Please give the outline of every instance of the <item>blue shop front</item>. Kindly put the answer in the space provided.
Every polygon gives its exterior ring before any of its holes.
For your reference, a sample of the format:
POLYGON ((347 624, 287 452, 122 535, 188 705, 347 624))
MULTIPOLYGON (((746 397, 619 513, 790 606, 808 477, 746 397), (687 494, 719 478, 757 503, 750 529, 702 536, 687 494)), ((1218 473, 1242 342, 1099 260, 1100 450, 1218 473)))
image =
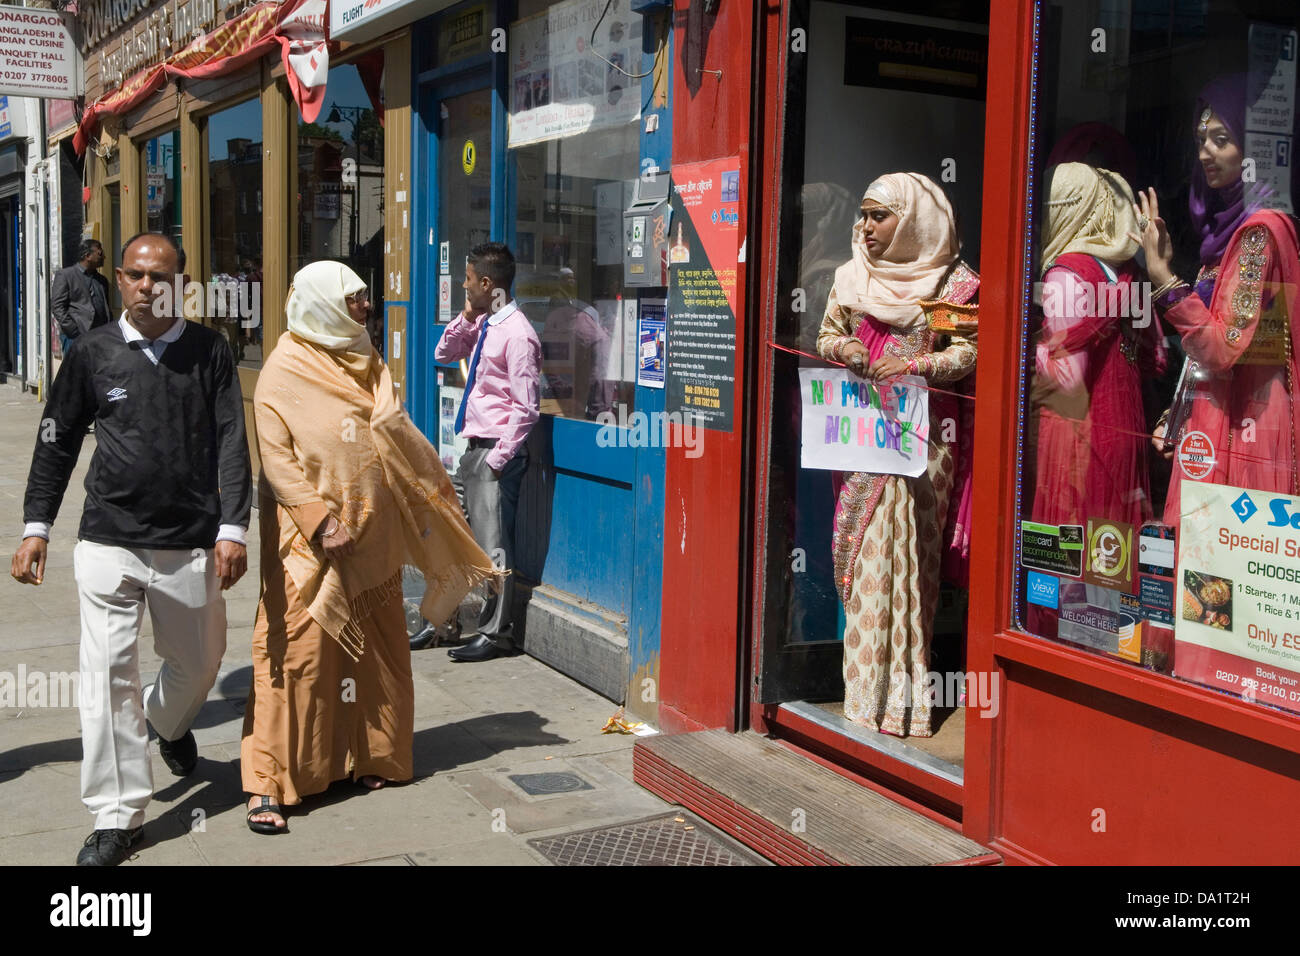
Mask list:
POLYGON ((464 363, 438 364, 435 345, 462 305, 465 256, 479 241, 505 241, 518 259, 515 297, 542 341, 541 418, 528 439, 529 467, 521 495, 516 532, 517 624, 527 652, 643 716, 654 716, 657 700, 663 537, 664 450, 649 429, 635 427, 664 409, 661 330, 666 308, 671 31, 668 6, 615 0, 500 0, 454 5, 412 26, 412 194, 410 311, 407 318, 406 399, 409 411, 453 472, 466 443, 453 430, 468 371, 464 363))

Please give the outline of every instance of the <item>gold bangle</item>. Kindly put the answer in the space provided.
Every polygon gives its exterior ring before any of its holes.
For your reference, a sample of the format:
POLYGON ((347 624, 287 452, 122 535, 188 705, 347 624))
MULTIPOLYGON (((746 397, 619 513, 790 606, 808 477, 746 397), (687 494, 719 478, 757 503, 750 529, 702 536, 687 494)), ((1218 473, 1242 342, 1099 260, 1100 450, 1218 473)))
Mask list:
POLYGON ((1152 294, 1152 301, 1158 299, 1179 286, 1187 284, 1179 277, 1175 274, 1168 280, 1159 286, 1152 294))

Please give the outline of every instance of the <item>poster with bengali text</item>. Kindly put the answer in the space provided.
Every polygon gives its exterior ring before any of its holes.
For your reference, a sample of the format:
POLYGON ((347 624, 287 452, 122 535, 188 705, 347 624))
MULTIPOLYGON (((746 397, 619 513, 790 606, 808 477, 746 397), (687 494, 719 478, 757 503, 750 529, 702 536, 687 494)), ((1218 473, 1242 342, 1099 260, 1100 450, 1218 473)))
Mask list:
POLYGON ((669 289, 665 410, 692 417, 699 426, 725 432, 733 430, 735 404, 737 269, 741 199, 739 157, 673 167, 670 194, 673 213, 669 249, 669 289))

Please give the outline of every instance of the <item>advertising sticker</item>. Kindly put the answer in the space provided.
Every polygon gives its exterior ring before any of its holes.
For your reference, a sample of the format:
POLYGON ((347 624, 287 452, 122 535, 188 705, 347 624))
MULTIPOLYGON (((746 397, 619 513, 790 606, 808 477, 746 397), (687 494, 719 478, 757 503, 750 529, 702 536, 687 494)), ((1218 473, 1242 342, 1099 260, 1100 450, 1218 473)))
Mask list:
POLYGON ((1063 581, 1061 587, 1058 636, 1062 639, 1136 662, 1140 660, 1142 616, 1137 598, 1108 587, 1089 584, 1083 581, 1063 581))
POLYGON ((1174 673, 1178 676, 1276 706, 1300 712, 1300 498, 1221 485, 1188 483, 1182 489, 1183 512, 1178 551, 1174 673))
POLYGON ((1211 440, 1204 432, 1194 431, 1185 435, 1179 443, 1176 455, 1179 466, 1186 477, 1199 481, 1207 477, 1212 471, 1215 465, 1215 450, 1211 440))
POLYGON ((1083 525, 1056 525, 1021 521, 1021 564, 1024 568, 1079 578, 1083 571, 1084 529, 1083 525))
POLYGON ((665 351, 666 305, 663 300, 646 300, 641 307, 638 326, 637 385, 664 389, 665 375, 665 351))
POLYGON ((1131 525, 1123 522, 1089 518, 1087 524, 1087 545, 1084 579, 1089 584, 1115 589, 1127 593, 1132 593, 1133 588, 1132 557, 1133 530, 1131 525))

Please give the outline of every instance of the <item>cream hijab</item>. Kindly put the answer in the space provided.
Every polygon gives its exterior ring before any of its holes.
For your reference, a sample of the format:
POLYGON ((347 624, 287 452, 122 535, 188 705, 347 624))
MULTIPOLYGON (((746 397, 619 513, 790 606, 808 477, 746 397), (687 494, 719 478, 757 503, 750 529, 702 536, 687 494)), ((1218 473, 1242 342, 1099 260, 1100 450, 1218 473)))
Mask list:
POLYGON ((868 187, 862 203, 887 207, 900 219, 889 246, 879 253, 870 253, 865 243, 864 220, 859 218, 853 228, 853 259, 838 268, 835 279, 836 295, 841 306, 866 313, 879 321, 898 328, 911 328, 925 320, 918 300, 933 298, 938 292, 942 279, 958 256, 959 247, 953 210, 941 188, 929 178, 919 173, 892 173, 880 177, 868 187))
POLYGON ((288 330, 296 336, 330 351, 348 353, 348 359, 365 357, 365 365, 373 351, 366 328, 352 320, 344 296, 366 289, 366 283, 348 267, 338 261, 324 260, 306 265, 295 275, 286 304, 288 330))
POLYGON ((1057 165, 1052 172, 1048 206, 1046 235, 1041 260, 1044 274, 1061 255, 1068 253, 1082 253, 1094 256, 1113 266, 1121 265, 1135 255, 1139 246, 1127 233, 1138 231, 1136 217, 1133 211, 1134 195, 1125 180, 1114 172, 1075 162, 1057 165))

